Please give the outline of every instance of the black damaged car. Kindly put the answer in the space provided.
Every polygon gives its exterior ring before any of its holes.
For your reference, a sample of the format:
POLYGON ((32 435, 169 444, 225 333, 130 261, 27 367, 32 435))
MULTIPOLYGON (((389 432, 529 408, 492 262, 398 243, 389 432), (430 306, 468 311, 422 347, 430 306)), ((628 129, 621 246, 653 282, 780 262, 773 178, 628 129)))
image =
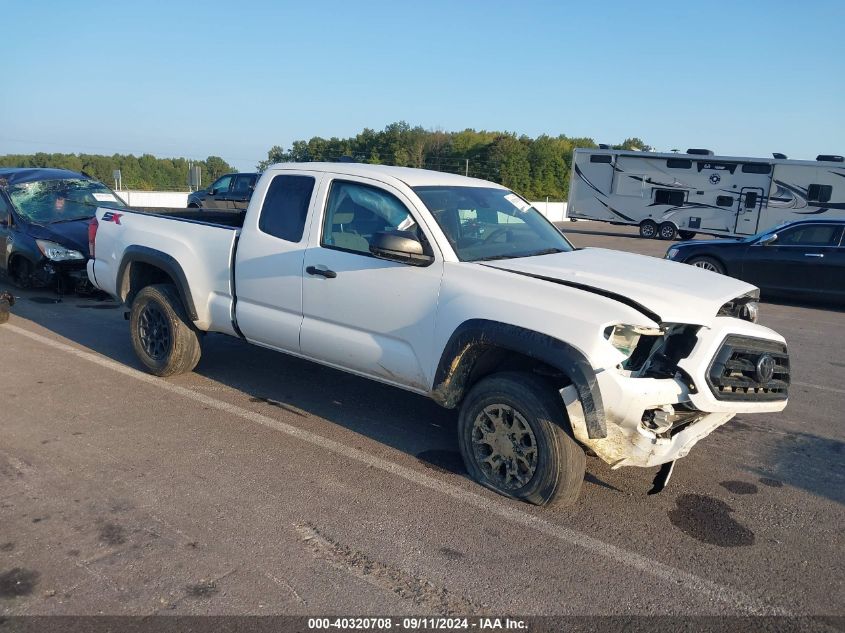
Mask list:
POLYGON ((815 219, 787 223, 759 234, 738 240, 701 240, 678 243, 668 249, 665 258, 735 277, 759 287, 764 295, 838 303, 845 303, 845 220, 832 220, 815 219))
POLYGON ((85 270, 88 257, 88 225, 98 206, 125 208, 124 203, 108 187, 84 174, 62 169, 34 168, 2 168, 0 172, 0 272, 10 279, 19 287, 54 287, 60 292, 71 290, 84 293, 92 289, 85 270))

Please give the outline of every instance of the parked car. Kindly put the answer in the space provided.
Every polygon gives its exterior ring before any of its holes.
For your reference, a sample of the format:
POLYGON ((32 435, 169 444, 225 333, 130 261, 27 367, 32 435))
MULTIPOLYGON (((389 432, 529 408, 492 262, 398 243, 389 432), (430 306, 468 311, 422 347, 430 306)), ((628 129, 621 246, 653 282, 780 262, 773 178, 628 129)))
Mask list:
POLYGON ((192 208, 201 208, 217 210, 242 210, 246 209, 258 178, 260 174, 254 173, 233 173, 224 175, 216 180, 206 189, 189 194, 187 207, 192 208))
POLYGON ((586 448, 614 467, 663 465, 655 489, 666 483, 673 462, 736 414, 775 412, 787 406, 790 363, 782 336, 753 322, 757 290, 751 285, 709 272, 644 256, 601 249, 577 249, 529 203, 505 187, 490 182, 426 170, 345 163, 291 163, 271 167, 262 176, 244 217, 230 213, 230 224, 203 223, 199 209, 164 215, 128 210, 116 223, 109 211, 98 211, 89 275, 96 286, 130 306, 129 332, 136 355, 151 374, 167 376, 191 371, 200 360, 202 332, 220 332, 430 397, 444 407, 459 408, 459 447, 470 475, 501 494, 538 504, 575 498, 583 481, 586 448))
POLYGON ((678 243, 668 249, 665 258, 737 278, 759 287, 765 295, 821 300, 839 303, 845 302, 845 220, 814 219, 787 223, 759 234, 739 240, 694 241, 678 243))
POLYGON ((55 286, 59 289, 74 289, 82 292, 91 289, 86 271, 86 263, 88 256, 88 225, 98 205, 122 209, 125 205, 115 193, 105 185, 84 174, 61 169, 29 168, 2 168, 0 172, 0 272, 7 276, 19 287, 36 287, 55 286))

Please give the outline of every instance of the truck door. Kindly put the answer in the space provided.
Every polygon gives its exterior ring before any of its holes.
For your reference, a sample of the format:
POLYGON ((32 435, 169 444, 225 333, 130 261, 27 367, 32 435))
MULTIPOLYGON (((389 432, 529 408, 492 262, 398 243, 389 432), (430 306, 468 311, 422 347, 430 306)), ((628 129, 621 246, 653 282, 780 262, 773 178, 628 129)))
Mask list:
POLYGON ((228 208, 235 210, 243 210, 247 208, 257 176, 254 174, 238 174, 235 177, 228 196, 228 208))
POLYGON ((763 188, 745 187, 741 189, 739 198, 734 232, 739 235, 752 235, 758 232, 758 227, 760 212, 763 200, 763 188))
POLYGON ((229 193, 233 179, 234 174, 228 174, 215 181, 208 190, 208 194, 203 201, 202 208, 213 210, 224 210, 229 208, 229 193))
POLYGON ((375 232, 389 230, 413 230, 431 245, 432 241, 414 213, 414 206, 401 191, 386 184, 360 177, 334 175, 323 182, 324 213, 315 215, 312 221, 310 244, 305 256, 303 290, 303 318, 301 340, 302 354, 326 363, 391 383, 424 391, 430 387, 423 367, 430 367, 437 301, 443 267, 439 252, 434 251, 435 261, 427 266, 415 266, 378 259, 370 254, 369 246, 375 232))
POLYGON ((302 319, 302 303, 303 261, 308 239, 307 222, 318 180, 313 174, 286 171, 261 184, 253 197, 253 203, 261 203, 260 212, 247 214, 237 247, 235 266, 236 321, 244 337, 251 342, 293 353, 300 352, 299 336, 302 319))

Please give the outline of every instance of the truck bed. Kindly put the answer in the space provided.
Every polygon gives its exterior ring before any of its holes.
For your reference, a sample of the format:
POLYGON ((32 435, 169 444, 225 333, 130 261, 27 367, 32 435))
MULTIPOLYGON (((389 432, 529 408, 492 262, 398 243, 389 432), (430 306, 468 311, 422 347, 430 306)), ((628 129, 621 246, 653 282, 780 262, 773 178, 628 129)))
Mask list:
POLYGON ((179 208, 143 207, 128 207, 131 211, 177 220, 203 223, 232 228, 242 228, 246 210, 214 210, 179 208))

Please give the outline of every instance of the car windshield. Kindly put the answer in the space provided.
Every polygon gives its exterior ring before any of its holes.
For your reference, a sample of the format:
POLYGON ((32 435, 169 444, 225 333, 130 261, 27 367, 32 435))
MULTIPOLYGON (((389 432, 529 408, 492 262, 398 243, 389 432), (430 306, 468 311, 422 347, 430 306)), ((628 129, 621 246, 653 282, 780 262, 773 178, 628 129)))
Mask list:
POLYGON ((124 204, 110 189, 101 183, 93 180, 69 178, 33 181, 8 186, 7 191, 17 212, 31 221, 44 224, 92 218, 98 206, 116 207, 123 208, 124 204))
POLYGON ((565 237, 543 216, 527 202, 513 192, 498 188, 447 186, 422 186, 413 188, 434 217, 461 261, 482 261, 515 258, 570 251, 575 250, 565 237))

